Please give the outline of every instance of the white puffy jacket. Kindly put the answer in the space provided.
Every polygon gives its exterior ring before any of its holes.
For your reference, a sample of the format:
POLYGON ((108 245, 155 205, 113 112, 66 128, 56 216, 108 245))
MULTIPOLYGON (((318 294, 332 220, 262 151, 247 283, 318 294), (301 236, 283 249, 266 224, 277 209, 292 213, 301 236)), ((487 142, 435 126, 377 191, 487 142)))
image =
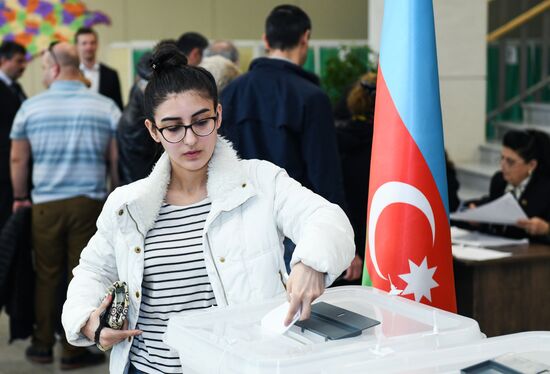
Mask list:
MULTIPOLYGON (((297 243, 291 263, 301 262, 325 274, 327 286, 350 265, 354 254, 353 232, 349 222, 342 210, 304 187, 288 176, 284 170, 266 161, 250 160, 239 160, 229 142, 219 137, 208 170, 207 191, 212 203, 203 234, 203 245, 206 267, 218 306, 254 302, 271 298, 284 292, 282 280, 284 269, 282 241, 285 235, 297 243)), ((74 277, 69 286, 67 298, 63 309, 62 320, 68 341, 74 345, 84 346, 94 344, 79 332, 94 309, 98 307, 109 285, 118 280, 126 281, 130 291, 129 329, 134 329, 138 318, 144 265, 144 238, 154 223, 165 195, 171 172, 170 160, 164 153, 149 177, 115 190, 109 197, 97 222, 97 231, 81 254, 80 263, 73 271, 74 277)), ((122 373, 126 371, 131 341, 123 341, 113 348, 110 365, 110 373, 122 373)))

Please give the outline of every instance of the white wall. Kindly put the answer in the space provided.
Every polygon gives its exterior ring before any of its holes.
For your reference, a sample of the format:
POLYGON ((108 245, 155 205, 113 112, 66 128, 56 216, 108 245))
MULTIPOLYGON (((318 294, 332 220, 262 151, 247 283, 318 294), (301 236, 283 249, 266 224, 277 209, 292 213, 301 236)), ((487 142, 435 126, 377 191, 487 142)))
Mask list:
MULTIPOLYGON (((486 44, 485 39, 487 32, 487 0, 434 0, 434 10, 443 120, 446 147, 452 160, 458 162, 476 159, 478 145, 485 142, 486 75, 486 44)), ((383 11, 383 0, 369 0, 368 12, 369 16, 368 28, 369 36, 369 43, 373 49, 379 51, 383 11)))

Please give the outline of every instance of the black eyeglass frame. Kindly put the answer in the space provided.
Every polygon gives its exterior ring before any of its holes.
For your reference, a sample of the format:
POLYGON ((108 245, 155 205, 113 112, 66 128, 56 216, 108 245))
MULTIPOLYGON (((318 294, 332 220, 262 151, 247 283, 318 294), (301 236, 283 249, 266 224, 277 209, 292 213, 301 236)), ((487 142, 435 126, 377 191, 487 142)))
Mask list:
POLYGON ((218 118, 218 114, 214 116, 212 116, 199 119, 193 122, 188 125, 181 124, 160 128, 157 126, 155 122, 152 122, 153 126, 159 131, 164 139, 169 143, 176 144, 181 142, 185 137, 189 128, 196 136, 201 137, 205 137, 210 135, 214 132, 218 118), (203 135, 197 134, 193 128, 193 125, 206 120, 214 120, 214 125, 209 133, 203 135), (172 127, 184 128, 184 133, 182 137, 177 141, 169 141, 163 133, 163 131, 169 128, 174 128, 172 127))

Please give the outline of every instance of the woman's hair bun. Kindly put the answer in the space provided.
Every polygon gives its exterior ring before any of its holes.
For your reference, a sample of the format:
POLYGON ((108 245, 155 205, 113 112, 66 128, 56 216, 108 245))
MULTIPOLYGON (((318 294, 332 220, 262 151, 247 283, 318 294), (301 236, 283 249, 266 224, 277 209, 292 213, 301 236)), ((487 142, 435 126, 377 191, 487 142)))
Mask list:
POLYGON ((188 64, 187 58, 178 48, 175 41, 171 40, 166 40, 158 43, 154 49, 150 61, 150 66, 153 71, 153 74, 157 74, 163 71, 170 70, 174 68, 180 68, 188 64))

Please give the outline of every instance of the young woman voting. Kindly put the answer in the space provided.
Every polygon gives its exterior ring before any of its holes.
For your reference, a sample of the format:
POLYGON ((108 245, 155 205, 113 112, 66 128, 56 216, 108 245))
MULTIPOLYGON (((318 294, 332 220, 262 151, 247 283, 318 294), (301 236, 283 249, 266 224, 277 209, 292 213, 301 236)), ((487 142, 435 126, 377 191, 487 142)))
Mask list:
POLYGON ((343 211, 290 178, 284 170, 266 161, 240 160, 230 143, 216 134, 222 123, 222 108, 219 103, 215 81, 210 73, 199 67, 190 66, 174 44, 163 41, 154 52, 151 64, 153 74, 145 92, 146 125, 152 138, 166 150, 148 177, 115 190, 108 198, 97 222, 97 232, 83 251, 69 287, 62 318, 68 342, 81 346, 96 344, 103 349, 113 348, 110 359, 110 373, 181 373, 178 355, 161 342, 168 320, 175 313, 206 308, 262 301, 286 292, 290 303, 287 321, 300 309, 304 320, 309 317, 311 304, 350 264, 354 256, 353 230, 343 211), (116 281, 126 282, 129 290, 129 310, 125 326, 120 330, 101 326, 100 315, 110 304, 112 297, 103 298, 108 287, 116 281), (292 270, 286 282, 282 243, 285 236, 297 244, 292 260, 292 270))

